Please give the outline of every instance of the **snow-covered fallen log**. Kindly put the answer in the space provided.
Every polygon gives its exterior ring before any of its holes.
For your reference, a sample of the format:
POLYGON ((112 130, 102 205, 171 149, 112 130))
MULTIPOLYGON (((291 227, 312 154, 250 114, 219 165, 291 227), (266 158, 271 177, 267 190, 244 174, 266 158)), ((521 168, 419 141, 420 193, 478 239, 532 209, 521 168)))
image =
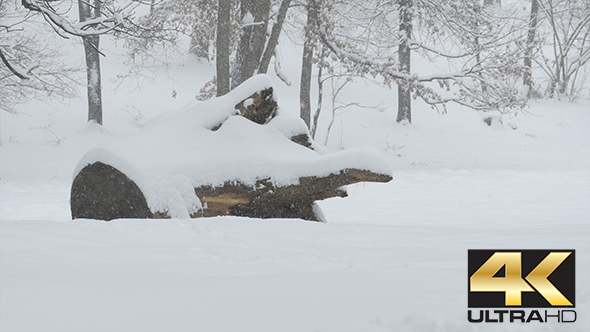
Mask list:
POLYGON ((71 192, 71 209, 73 218, 87 218, 109 220, 119 218, 191 218, 224 215, 233 215, 266 218, 300 218, 308 220, 323 220, 322 214, 314 202, 331 197, 346 197, 343 186, 362 181, 387 182, 392 179, 389 162, 374 148, 359 148, 329 153, 312 141, 302 120, 282 114, 278 109, 269 78, 263 74, 252 78, 226 95, 206 102, 194 102, 177 111, 163 114, 148 122, 139 133, 110 142, 89 151, 80 161, 75 171, 71 192))

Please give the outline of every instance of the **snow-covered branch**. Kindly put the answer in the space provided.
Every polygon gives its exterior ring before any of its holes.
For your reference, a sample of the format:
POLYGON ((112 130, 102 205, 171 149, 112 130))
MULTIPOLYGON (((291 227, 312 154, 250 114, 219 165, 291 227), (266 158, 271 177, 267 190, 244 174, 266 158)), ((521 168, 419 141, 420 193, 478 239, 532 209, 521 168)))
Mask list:
POLYGON ((456 54, 451 54, 447 53, 444 51, 433 48, 435 47, 430 47, 426 45, 422 42, 420 42, 413 40, 408 40, 409 45, 410 44, 411 49, 422 49, 440 56, 447 58, 462 58, 473 55, 474 52, 472 51, 464 53, 456 54))
POLYGON ((78 83, 77 78, 79 70, 71 67, 65 62, 59 60, 62 55, 59 48, 51 48, 46 46, 44 36, 27 30, 16 27, 3 35, 0 50, 0 111, 5 111, 11 113, 15 112, 16 105, 32 99, 45 100, 49 98, 70 98, 76 96, 78 83))
POLYGON ((484 70, 484 69, 480 67, 475 67, 477 68, 473 68, 465 70, 452 73, 440 74, 425 75, 421 76, 415 76, 417 82, 432 82, 438 80, 447 80, 460 78, 467 77, 472 77, 472 74, 480 72, 484 70))
POLYGON ((123 17, 121 14, 115 13, 109 16, 100 17, 75 24, 70 23, 68 20, 54 10, 47 1, 29 0, 22 0, 23 6, 28 10, 41 13, 47 22, 49 22, 56 31, 60 32, 60 36, 67 38, 62 32, 68 35, 83 37, 106 34, 123 25, 123 17))
MULTIPOLYGON (((369 74, 384 77, 386 85, 392 82, 410 84, 415 97, 420 98, 430 105, 438 105, 453 102, 479 110, 498 108, 502 107, 503 102, 502 93, 495 93, 491 91, 495 88, 502 89, 499 85, 492 82, 490 73, 504 70, 503 66, 492 62, 484 64, 483 60, 476 62, 465 69, 446 73, 438 73, 423 75, 415 73, 405 73, 401 71, 399 63, 392 57, 378 57, 354 47, 355 42, 334 40, 334 35, 327 32, 326 23, 321 19, 318 4, 313 0, 309 2, 315 10, 315 17, 317 24, 317 33, 322 43, 342 62, 352 70, 362 74, 369 74), (453 86, 453 90, 457 95, 453 97, 444 97, 438 92, 431 88, 426 87, 424 83, 437 82, 449 90, 453 86), (478 90, 480 86, 489 87, 490 91, 485 94, 478 90)), ((408 40, 409 44, 416 48, 421 48, 449 59, 458 59, 467 57, 474 54, 474 51, 452 54, 426 46, 422 43, 414 40, 408 40)), ((518 104, 512 98, 508 104, 513 105, 518 104)))
POLYGON ((11 72, 16 76, 21 79, 24 80, 30 79, 29 74, 25 69, 20 67, 17 65, 13 66, 8 60, 5 56, 1 48, 0 49, 0 58, 5 65, 9 70, 11 72))

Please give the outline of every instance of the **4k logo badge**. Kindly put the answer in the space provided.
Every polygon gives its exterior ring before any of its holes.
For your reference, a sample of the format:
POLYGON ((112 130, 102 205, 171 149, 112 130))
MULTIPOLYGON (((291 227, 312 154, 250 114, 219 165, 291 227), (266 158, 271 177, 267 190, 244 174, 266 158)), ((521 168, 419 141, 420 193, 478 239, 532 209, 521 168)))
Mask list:
POLYGON ((539 308, 548 307, 575 307, 575 250, 468 250, 468 276, 469 280, 468 308, 505 307, 539 308))

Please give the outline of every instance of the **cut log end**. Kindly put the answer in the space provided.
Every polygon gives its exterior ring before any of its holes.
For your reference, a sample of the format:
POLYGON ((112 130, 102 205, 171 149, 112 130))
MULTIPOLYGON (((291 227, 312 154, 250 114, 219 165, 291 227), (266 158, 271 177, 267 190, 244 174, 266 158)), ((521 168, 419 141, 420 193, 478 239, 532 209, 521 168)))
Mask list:
POLYGON ((91 219, 110 220, 120 218, 153 218, 153 215, 149 208, 145 198, 138 186, 123 173, 113 167, 100 162, 96 162, 83 168, 73 181, 70 200, 72 219, 84 218, 91 219))

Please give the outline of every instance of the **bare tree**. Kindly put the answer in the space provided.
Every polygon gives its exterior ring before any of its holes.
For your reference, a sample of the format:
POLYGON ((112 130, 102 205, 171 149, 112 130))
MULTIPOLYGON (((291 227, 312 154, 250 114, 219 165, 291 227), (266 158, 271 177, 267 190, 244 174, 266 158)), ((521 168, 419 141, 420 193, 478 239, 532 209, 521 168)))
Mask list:
MULTIPOLYGON (((410 49, 412 37, 413 4, 413 0, 399 0, 399 19, 400 23, 399 30, 399 45, 398 52, 399 70, 402 75, 410 76, 411 62, 411 49, 410 49)), ((398 106, 397 123, 406 120, 411 123, 411 82, 408 80, 400 80, 398 83, 398 106)))
POLYGON ((300 89, 300 116, 309 128, 311 128, 311 81, 313 62, 314 45, 313 34, 315 20, 313 16, 312 10, 308 8, 307 13, 307 23, 304 29, 304 39, 300 89))
POLYGON ((266 42, 266 34, 269 18, 270 4, 270 0, 242 0, 240 5, 242 28, 240 39, 236 56, 236 60, 232 75, 232 80, 231 85, 233 89, 255 74, 259 66, 262 54, 264 50, 266 42))
MULTIPOLYGON (((88 122, 92 121, 102 126, 103 122, 101 73, 100 66, 100 54, 99 49, 100 35, 89 35, 87 36, 82 36, 85 53, 86 66, 87 72, 87 88, 88 110, 88 122)), ((84 0, 78 0, 80 22, 83 23, 100 18, 102 4, 101 0, 94 0, 92 5, 84 0)))
MULTIPOLYGON (((46 22, 49 23, 56 33, 65 38, 69 36, 79 36, 79 37, 99 35, 118 30, 129 17, 138 4, 130 4, 120 9, 103 5, 98 9, 103 15, 92 20, 88 20, 77 24, 71 22, 64 16, 65 14, 56 10, 54 5, 50 1, 28 0, 22 0, 22 5, 28 10, 42 14, 46 22)), ((70 2, 69 6, 73 5, 70 2)), ((114 4, 109 2, 112 6, 114 4)), ((96 7, 94 3, 92 6, 96 7)), ((105 5, 107 2, 103 2, 105 5)))
POLYGON ((55 4, 49 1, 31 0, 22 0, 22 5, 31 12, 40 13, 46 21, 57 34, 64 38, 72 36, 83 37, 87 70, 88 108, 88 121, 93 121, 102 125, 102 107, 99 39, 100 35, 112 32, 121 31, 125 22, 130 22, 129 17, 139 3, 130 3, 122 8, 115 8, 114 3, 103 0, 95 0, 90 2, 83 0, 78 0, 80 23, 70 22, 66 17, 68 10, 58 12, 57 7, 60 3, 55 4))
POLYGON ((554 53, 549 56, 541 52, 541 59, 534 60, 550 79, 545 95, 551 98, 557 95, 566 95, 575 96, 576 80, 578 73, 590 60, 590 1, 542 0, 537 0, 540 11, 544 17, 550 31, 551 44, 554 53))
POLYGON ((317 131, 319 117, 321 113, 323 100, 323 96, 324 84, 325 80, 323 76, 324 70, 326 68, 330 69, 325 60, 326 53, 322 45, 319 45, 320 50, 318 53, 319 60, 318 63, 318 70, 317 79, 318 93, 316 109, 315 113, 313 116, 313 121, 310 127, 310 133, 312 138, 315 139, 317 131))
POLYGON ((539 9, 538 0, 531 0, 531 8, 530 12, 529 25, 527 35, 524 57, 524 64, 523 85, 527 87, 527 97, 532 97, 534 93, 533 92, 532 68, 533 58, 533 53, 535 45, 537 25, 538 25, 538 15, 539 9))
POLYGON ((130 67, 129 71, 133 76, 151 66, 158 65, 167 65, 172 61, 184 58, 188 52, 199 58, 208 60, 212 57, 209 51, 210 46, 214 44, 218 10, 217 1, 213 0, 165 0, 151 3, 149 13, 138 18, 136 24, 130 23, 126 30, 126 34, 117 35, 122 38, 128 51, 130 67), (190 37, 189 49, 185 49, 183 42, 184 37, 190 37))
POLYGON ((275 51, 279 41, 279 37, 286 19, 287 12, 291 4, 291 0, 282 0, 278 12, 275 16, 276 18, 273 22, 272 30, 267 42, 260 64, 258 68, 258 73, 266 73, 271 60, 273 56, 275 56, 275 51))
MULTIPOLYGON (((190 34, 191 39, 190 41, 189 52, 199 58, 209 60, 209 49, 214 39, 215 30, 213 23, 215 19, 217 7, 215 4, 216 0, 195 0, 195 5, 194 6, 196 10, 191 33, 190 34)), ((228 5, 231 10, 231 2, 228 5)))
POLYGON ((218 8, 217 31, 217 35, 216 46, 217 50, 216 67, 217 77, 216 81, 217 85, 217 90, 216 95, 221 96, 227 94, 230 90, 230 26, 231 0, 219 0, 218 8))
POLYGON ((123 79, 133 76, 138 76, 143 67, 161 62, 162 58, 167 59, 170 53, 174 56, 184 54, 180 47, 180 36, 191 36, 191 52, 202 54, 213 45, 215 54, 208 54, 208 59, 215 58, 217 76, 203 87, 197 97, 203 100, 226 93, 256 73, 266 73, 273 56, 275 57, 275 72, 288 84, 288 80, 279 71, 275 55, 280 35, 292 0, 245 0, 241 1, 221 0, 164 0, 152 5, 149 14, 140 18, 138 26, 132 29, 137 38, 128 39, 126 42, 129 52, 131 66, 129 75, 121 75, 123 79))
POLYGON ((524 100, 518 98, 518 90, 504 82, 506 77, 519 71, 514 65, 517 54, 509 54, 506 47, 512 40, 510 29, 500 27, 507 22, 493 23, 499 18, 486 11, 481 11, 478 1, 444 2, 428 0, 402 0, 395 2, 354 1, 336 5, 330 12, 322 10, 317 1, 310 0, 317 12, 317 31, 323 43, 352 73, 382 77, 385 85, 398 84, 398 121, 411 120, 411 97, 421 99, 434 107, 443 106, 450 101, 479 110, 503 110, 524 105, 524 100), (437 74, 419 74, 410 68, 411 52, 417 52, 428 60, 446 59, 454 70, 437 74), (336 32, 327 33, 330 26, 336 26, 336 32), (453 51, 444 50, 448 44, 453 45, 453 51), (432 84, 437 82, 443 89, 438 89, 432 84), (412 29, 414 24, 418 25, 417 30, 412 29), (397 28, 391 23, 399 22, 397 28))
POLYGON ((79 71, 58 60, 63 56, 59 49, 46 47, 46 40, 35 31, 34 27, 42 18, 38 15, 26 15, 26 11, 20 8, 11 6, 4 1, 0 1, 0 110, 14 113, 16 105, 32 99, 43 98, 70 98, 76 96, 76 88, 79 71))

